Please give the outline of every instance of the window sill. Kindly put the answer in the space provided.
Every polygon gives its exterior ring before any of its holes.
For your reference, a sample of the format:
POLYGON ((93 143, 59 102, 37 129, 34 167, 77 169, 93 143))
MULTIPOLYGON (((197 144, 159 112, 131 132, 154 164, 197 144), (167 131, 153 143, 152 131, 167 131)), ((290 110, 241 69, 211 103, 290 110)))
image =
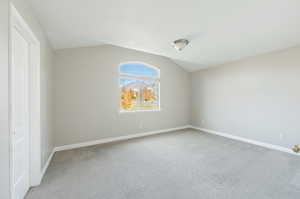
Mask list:
POLYGON ((135 110, 129 111, 121 110, 120 109, 119 114, 130 113, 134 113, 149 112, 159 112, 163 109, 154 109, 152 110, 135 110))

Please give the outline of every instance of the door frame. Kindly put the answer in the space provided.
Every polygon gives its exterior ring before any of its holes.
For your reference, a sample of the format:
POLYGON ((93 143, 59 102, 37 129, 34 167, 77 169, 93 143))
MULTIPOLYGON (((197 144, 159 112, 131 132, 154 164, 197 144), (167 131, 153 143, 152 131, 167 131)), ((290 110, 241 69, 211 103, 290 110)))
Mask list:
POLYGON ((36 186, 40 184, 41 180, 41 145, 40 102, 40 43, 39 41, 26 22, 20 14, 12 3, 10 3, 10 34, 9 45, 10 51, 9 86, 9 105, 10 137, 10 171, 11 199, 13 196, 13 158, 12 149, 13 139, 11 110, 12 104, 12 72, 11 70, 13 57, 12 46, 12 33, 13 29, 15 29, 24 36, 24 37, 29 44, 29 56, 28 87, 29 105, 29 155, 29 186, 36 186))

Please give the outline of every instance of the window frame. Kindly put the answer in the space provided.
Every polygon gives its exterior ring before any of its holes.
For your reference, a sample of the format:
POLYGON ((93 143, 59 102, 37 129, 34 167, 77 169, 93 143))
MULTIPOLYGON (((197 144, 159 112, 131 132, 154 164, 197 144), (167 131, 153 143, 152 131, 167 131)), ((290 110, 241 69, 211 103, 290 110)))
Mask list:
POLYGON ((160 85, 160 68, 157 67, 147 63, 138 61, 126 61, 128 62, 123 62, 118 65, 119 76, 118 77, 119 95, 119 113, 127 113, 146 112, 160 112, 161 110, 161 103, 160 97, 161 99, 160 90, 161 92, 160 85), (120 104, 121 102, 122 92, 120 85, 120 78, 122 78, 123 77, 139 79, 150 80, 154 80, 158 81, 158 97, 159 95, 158 102, 158 108, 149 110, 145 109, 141 110, 126 110, 122 109, 120 104), (139 64, 144 65, 148 67, 152 68, 157 71, 158 74, 156 78, 152 78, 147 76, 141 75, 135 75, 127 73, 122 73, 121 70, 121 66, 127 64, 139 64))

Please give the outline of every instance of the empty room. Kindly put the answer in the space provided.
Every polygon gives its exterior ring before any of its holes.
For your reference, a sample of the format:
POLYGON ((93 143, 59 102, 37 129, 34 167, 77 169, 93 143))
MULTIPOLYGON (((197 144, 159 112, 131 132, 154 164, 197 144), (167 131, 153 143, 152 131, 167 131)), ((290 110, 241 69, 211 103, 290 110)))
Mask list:
POLYGON ((225 199, 300 199, 300 0, 277 1, 271 0, 253 0, 249 1, 229 0, 225 1, 215 0, 130 0, 0 0, 0 199, 225 199))

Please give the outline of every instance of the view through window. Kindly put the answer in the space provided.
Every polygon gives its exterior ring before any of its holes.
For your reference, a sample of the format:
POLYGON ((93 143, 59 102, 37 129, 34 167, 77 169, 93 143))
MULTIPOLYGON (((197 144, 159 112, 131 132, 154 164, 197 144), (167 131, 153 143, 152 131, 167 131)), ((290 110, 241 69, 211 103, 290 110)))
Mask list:
POLYGON ((160 106, 159 100, 160 84, 160 71, 155 67, 142 63, 124 63, 119 66, 120 74, 119 82, 120 84, 120 111, 140 111, 155 110, 159 110, 160 106))

